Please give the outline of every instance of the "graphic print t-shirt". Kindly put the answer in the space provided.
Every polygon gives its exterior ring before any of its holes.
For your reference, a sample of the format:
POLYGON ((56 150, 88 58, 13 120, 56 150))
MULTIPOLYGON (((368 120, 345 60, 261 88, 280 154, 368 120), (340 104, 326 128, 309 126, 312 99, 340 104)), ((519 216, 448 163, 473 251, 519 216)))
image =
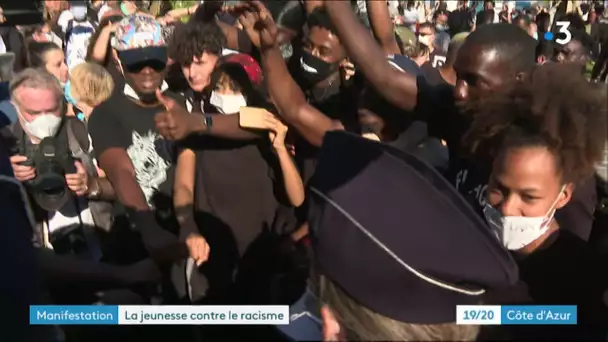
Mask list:
MULTIPOLYGON (((146 108, 138 105, 134 101, 121 93, 115 93, 105 102, 95 108, 89 120, 88 126, 97 158, 110 148, 123 148, 127 153, 135 169, 137 181, 151 208, 155 209, 159 218, 172 218, 172 206, 173 167, 175 159, 174 144, 162 138, 156 129, 155 125, 154 116, 164 109, 160 106, 146 108)), ((160 222, 163 227, 168 222, 160 222)))

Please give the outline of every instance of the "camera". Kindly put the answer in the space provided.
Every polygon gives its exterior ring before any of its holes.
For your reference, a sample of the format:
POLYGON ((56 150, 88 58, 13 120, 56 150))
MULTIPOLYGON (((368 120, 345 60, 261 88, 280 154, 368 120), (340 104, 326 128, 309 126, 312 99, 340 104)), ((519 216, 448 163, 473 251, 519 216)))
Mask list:
POLYGON ((36 177, 27 183, 29 189, 31 189, 38 204, 46 210, 58 210, 67 200, 67 185, 65 179, 66 174, 76 173, 74 162, 66 143, 55 137, 47 137, 41 141, 38 145, 31 145, 27 147, 24 155, 29 159, 21 165, 31 166, 36 168, 36 177), (41 202, 39 198, 45 198, 41 202))

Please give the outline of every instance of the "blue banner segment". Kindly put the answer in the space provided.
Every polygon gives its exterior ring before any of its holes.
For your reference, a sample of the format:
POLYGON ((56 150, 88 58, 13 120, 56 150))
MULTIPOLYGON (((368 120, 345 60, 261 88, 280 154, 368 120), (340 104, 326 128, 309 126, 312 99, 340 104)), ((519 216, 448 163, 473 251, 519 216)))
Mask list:
POLYGON ((529 306, 521 305, 523 306, 501 306, 501 325, 577 325, 577 306, 571 306, 531 305, 529 306))
POLYGON ((82 305, 67 306, 43 305, 34 305, 30 307, 30 325, 118 325, 118 306, 82 305))

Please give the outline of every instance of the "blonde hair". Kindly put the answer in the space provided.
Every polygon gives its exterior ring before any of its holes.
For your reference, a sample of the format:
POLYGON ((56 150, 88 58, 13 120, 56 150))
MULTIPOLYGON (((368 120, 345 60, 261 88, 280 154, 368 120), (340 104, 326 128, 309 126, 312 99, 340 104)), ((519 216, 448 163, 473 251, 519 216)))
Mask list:
POLYGON ((321 302, 327 304, 345 332, 346 338, 350 341, 466 341, 475 340, 479 332, 479 327, 472 325, 458 325, 454 323, 432 324, 414 324, 398 321, 380 314, 360 304, 348 295, 338 286, 323 275, 312 275, 312 286, 321 302))
POLYGON ((81 101, 91 106, 96 106, 107 99, 111 94, 114 87, 114 83, 111 76, 106 69, 99 65, 91 63, 83 63, 74 67, 70 72, 71 93, 72 97, 81 101))

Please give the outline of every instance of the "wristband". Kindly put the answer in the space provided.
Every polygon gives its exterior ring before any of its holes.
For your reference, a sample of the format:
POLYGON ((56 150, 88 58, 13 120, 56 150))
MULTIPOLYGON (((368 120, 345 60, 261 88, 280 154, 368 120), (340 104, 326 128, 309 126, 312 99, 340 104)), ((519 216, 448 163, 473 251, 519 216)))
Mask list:
POLYGON ((212 115, 205 115, 204 118, 204 122, 207 129, 208 130, 210 130, 212 128, 213 124, 213 120, 212 115))

